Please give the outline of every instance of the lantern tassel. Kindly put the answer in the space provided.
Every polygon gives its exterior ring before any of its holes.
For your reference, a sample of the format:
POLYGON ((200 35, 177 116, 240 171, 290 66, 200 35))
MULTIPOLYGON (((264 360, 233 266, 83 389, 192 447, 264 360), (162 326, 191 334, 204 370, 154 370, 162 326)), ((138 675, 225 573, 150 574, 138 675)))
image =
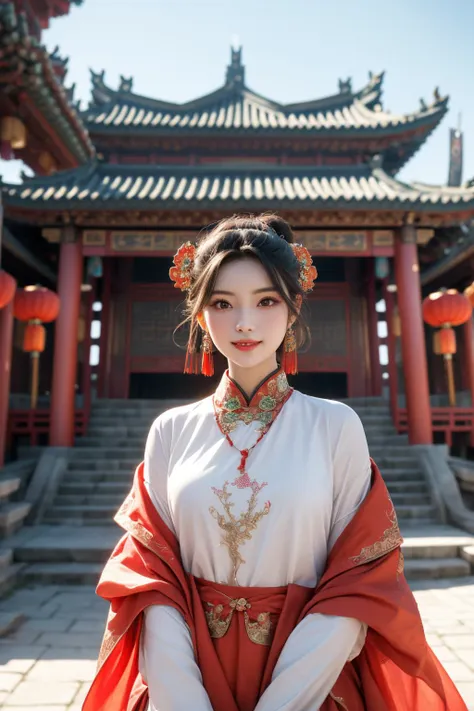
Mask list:
POLYGON ((447 380, 450 407, 456 407, 456 396, 454 379, 453 366, 453 359, 451 354, 445 354, 444 357, 445 368, 447 380))
POLYGON ((31 352, 31 395, 30 406, 32 410, 36 409, 37 405, 38 398, 39 380, 39 358, 40 354, 37 352, 31 352))

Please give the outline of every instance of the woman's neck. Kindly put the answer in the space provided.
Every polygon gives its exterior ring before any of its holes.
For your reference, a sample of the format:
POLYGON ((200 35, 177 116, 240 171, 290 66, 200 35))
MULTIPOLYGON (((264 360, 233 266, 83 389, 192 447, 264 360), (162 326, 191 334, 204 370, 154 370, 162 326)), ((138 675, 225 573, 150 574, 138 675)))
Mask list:
POLYGON ((249 403, 260 384, 272 374, 278 371, 279 367, 275 356, 271 361, 267 361, 254 368, 243 368, 229 361, 229 376, 239 387, 242 392, 249 403))

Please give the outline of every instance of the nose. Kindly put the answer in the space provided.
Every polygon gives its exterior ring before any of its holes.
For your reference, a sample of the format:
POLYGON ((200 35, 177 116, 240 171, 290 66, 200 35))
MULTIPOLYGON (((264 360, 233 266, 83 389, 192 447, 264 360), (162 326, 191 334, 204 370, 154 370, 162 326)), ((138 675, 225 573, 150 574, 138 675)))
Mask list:
POLYGON ((236 326, 236 330, 239 332, 248 332, 250 333, 254 331, 254 327, 251 325, 247 319, 242 319, 242 318, 237 322, 236 326))

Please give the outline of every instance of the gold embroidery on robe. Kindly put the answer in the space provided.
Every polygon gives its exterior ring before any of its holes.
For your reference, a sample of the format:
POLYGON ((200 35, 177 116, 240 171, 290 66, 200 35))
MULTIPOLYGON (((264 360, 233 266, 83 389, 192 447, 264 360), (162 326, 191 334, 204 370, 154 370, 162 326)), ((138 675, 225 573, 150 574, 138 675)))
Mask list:
POLYGON ((400 548, 399 554, 399 558, 397 570, 397 580, 399 579, 400 575, 402 575, 404 571, 404 556, 402 551, 400 548))
POLYGON ((256 620, 251 620, 247 610, 251 608, 251 604, 243 598, 231 600, 229 604, 230 611, 226 617, 221 617, 224 607, 222 604, 214 605, 208 602, 207 605, 210 608, 205 614, 211 638, 218 639, 224 637, 228 630, 235 612, 243 612, 245 628, 250 641, 256 644, 264 646, 270 646, 273 638, 274 629, 271 620, 270 613, 266 612, 260 613, 256 620))
POLYGON ((363 548, 358 556, 350 557, 355 565, 359 565, 371 562, 383 556, 399 547, 403 541, 400 531, 394 506, 392 506, 391 512, 387 512, 387 516, 391 524, 390 528, 387 528, 380 539, 374 543, 363 548))
POLYGON ((249 405, 239 389, 225 373, 214 395, 214 404, 218 421, 223 434, 228 434, 235 430, 240 421, 247 425, 255 421, 260 423, 259 431, 266 432, 278 415, 283 406, 294 390, 289 385, 284 371, 280 371, 276 375, 265 381, 252 398, 249 405))
POLYGON ((262 518, 270 512, 270 502, 266 501, 262 509, 256 512, 257 498, 260 491, 267 483, 258 484, 257 480, 249 481, 247 485, 239 488, 250 488, 252 493, 248 501, 248 509, 242 512, 238 518, 232 512, 234 504, 231 500, 232 494, 227 490, 230 482, 226 481, 221 489, 212 486, 212 489, 222 504, 225 514, 220 513, 212 505, 209 510, 223 532, 221 539, 222 544, 226 546, 230 556, 232 568, 228 584, 237 585, 237 573, 240 567, 245 561, 239 550, 240 546, 252 538, 252 533, 262 518))
POLYGON ((264 646, 270 646, 272 641, 274 632, 271 620, 270 613, 265 612, 259 614, 256 621, 251 621, 246 611, 244 615, 245 626, 249 639, 256 644, 264 646))
POLYGON ((231 610, 227 617, 223 619, 219 616, 223 613, 223 605, 214 605, 208 602, 207 605, 211 608, 209 611, 205 611, 205 614, 211 638, 218 639, 223 637, 227 633, 235 610, 231 610))

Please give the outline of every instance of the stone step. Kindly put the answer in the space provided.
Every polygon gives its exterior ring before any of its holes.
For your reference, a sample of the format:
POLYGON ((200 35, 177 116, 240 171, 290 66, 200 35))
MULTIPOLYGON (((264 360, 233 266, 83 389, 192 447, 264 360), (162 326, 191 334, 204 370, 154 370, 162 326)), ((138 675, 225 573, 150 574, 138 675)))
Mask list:
POLYGON ((11 592, 18 584, 20 579, 19 577, 23 568, 23 564, 17 563, 19 564, 12 564, 4 568, 0 568, 0 598, 11 592))
POLYGON ((0 571, 5 569, 12 563, 13 559, 13 550, 10 548, 0 548, 0 571))
POLYGON ((89 471, 85 470, 74 470, 66 473, 62 481, 62 484, 71 484, 90 483, 95 485, 99 483, 120 483, 126 485, 131 485, 133 480, 134 472, 135 467, 131 467, 129 471, 121 470, 100 471, 96 470, 89 471))
POLYGON ((370 454, 382 472, 388 470, 396 470, 415 471, 419 473, 420 469, 419 461, 413 455, 401 453, 395 455, 387 452, 382 449, 380 452, 376 452, 372 447, 370 454))
POLYGON ((13 612, 0 612, 0 638, 5 637, 13 632, 19 628, 26 619, 25 615, 20 612, 13 612))
POLYGON ((137 457, 143 457, 143 447, 129 447, 125 446, 121 447, 116 445, 113 447, 108 448, 84 446, 74 448, 74 459, 76 462, 80 460, 96 460, 99 455, 103 461, 108 461, 114 459, 132 461, 137 462, 137 457))
POLYGON ((461 553, 461 557, 470 564, 471 568, 474 573, 474 543, 473 545, 465 546, 462 551, 461 553))
POLYGON ((424 477, 421 473, 419 468, 413 466, 401 467, 391 466, 384 464, 381 468, 381 473, 386 483, 387 482, 418 481, 425 481, 424 477))
POLYGON ((408 437, 404 435, 400 435, 392 431, 390 434, 380 433, 371 433, 367 431, 366 432, 367 439, 369 446, 375 447, 378 445, 405 448, 409 447, 408 437))
POLYGON ((46 513, 44 519, 44 523, 76 523, 80 524, 89 522, 93 525, 115 524, 113 519, 120 505, 113 505, 109 502, 104 505, 53 505, 46 513))
POLYGON ((193 402, 194 401, 186 398, 157 398, 153 399, 115 398, 101 398, 94 401, 92 409, 93 411, 105 408, 120 409, 128 407, 140 408, 157 407, 163 406, 172 407, 193 402))
MULTIPOLYGON (((113 458, 105 459, 99 450, 96 456, 91 455, 88 457, 81 456, 76 460, 71 460, 68 465, 68 472, 83 471, 91 472, 98 471, 102 471, 122 473, 127 472, 134 471, 137 465, 143 457, 143 452, 140 459, 136 457, 130 458, 113 458)), ((74 449, 73 453, 79 451, 74 449)))
POLYGON ((447 557, 449 558, 429 559, 405 559, 405 575, 408 580, 434 579, 466 577, 472 573, 468 562, 458 557, 447 557))
POLYGON ((148 417, 152 420, 164 412, 170 409, 174 409, 174 405, 170 407, 160 407, 138 408, 125 407, 116 409, 107 407, 108 408, 94 408, 90 416, 95 417, 99 416, 104 417, 111 417, 130 418, 138 416, 144 418, 148 417))
POLYGON ((80 585, 97 585, 103 566, 101 563, 48 563, 35 563, 24 566, 20 574, 20 579, 23 584, 39 583, 47 585, 63 584, 80 585))
POLYGON ((120 448, 131 449, 143 452, 146 440, 146 433, 141 437, 134 437, 123 435, 111 436, 107 438, 102 437, 96 438, 90 435, 82 438, 78 438, 75 443, 75 447, 79 450, 92 448, 108 450, 120 448))
POLYGON ((31 504, 24 502, 9 502, 0 504, 0 537, 5 537, 10 535, 20 527, 31 509, 31 504))
POLYGON ((21 484, 21 478, 13 476, 0 476, 0 499, 4 499, 8 498, 11 494, 15 492, 20 488, 21 484))
POLYGON ((399 520, 408 520, 406 519, 414 520, 418 523, 424 521, 430 521, 432 522, 437 520, 437 508, 429 504, 419 505, 403 505, 396 505, 396 512, 399 520))
POLYGON ((385 482, 391 494, 394 495, 397 493, 403 494, 416 493, 427 495, 429 491, 427 484, 423 479, 404 481, 388 479, 385 478, 385 482))

